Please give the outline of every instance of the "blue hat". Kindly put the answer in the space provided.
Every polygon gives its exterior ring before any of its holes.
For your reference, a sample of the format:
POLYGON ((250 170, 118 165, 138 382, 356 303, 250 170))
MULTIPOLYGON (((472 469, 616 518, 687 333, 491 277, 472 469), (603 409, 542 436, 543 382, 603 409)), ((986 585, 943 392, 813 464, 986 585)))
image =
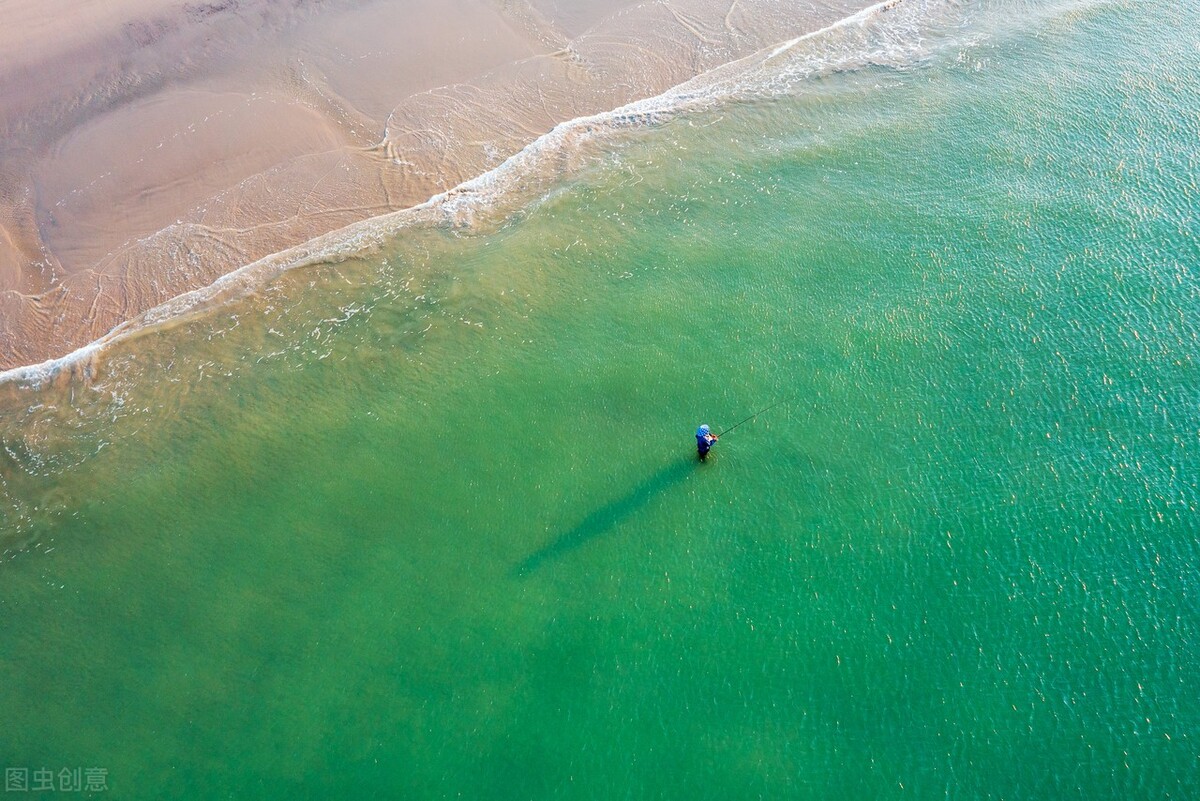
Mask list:
POLYGON ((706 424, 702 424, 697 431, 697 435, 706 435, 710 433, 710 427, 706 424))

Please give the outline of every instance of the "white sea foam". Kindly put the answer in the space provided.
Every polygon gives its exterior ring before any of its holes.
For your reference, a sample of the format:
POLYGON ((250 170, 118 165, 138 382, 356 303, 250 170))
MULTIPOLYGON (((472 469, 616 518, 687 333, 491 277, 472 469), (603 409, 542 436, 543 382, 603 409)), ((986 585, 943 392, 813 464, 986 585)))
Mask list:
POLYGON ((262 286, 287 270, 353 258, 381 248, 402 231, 416 226, 471 226, 480 214, 500 213, 542 192, 571 169, 561 164, 579 156, 587 146, 624 131, 660 124, 679 115, 713 108, 732 102, 783 95, 815 76, 871 66, 906 67, 929 55, 927 37, 938 24, 955 20, 956 0, 885 0, 826 26, 703 73, 656 96, 638 100, 615 109, 562 122, 494 168, 416 206, 361 221, 245 265, 205 287, 179 295, 119 325, 104 336, 60 358, 0 372, 0 382, 39 387, 65 370, 78 370, 88 377, 92 361, 110 345, 183 321, 262 286))

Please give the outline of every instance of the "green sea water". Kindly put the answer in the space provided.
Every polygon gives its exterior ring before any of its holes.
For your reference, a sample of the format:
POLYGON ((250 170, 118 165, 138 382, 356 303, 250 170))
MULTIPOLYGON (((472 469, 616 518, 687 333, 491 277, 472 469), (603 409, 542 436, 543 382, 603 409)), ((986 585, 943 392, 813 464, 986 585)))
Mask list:
POLYGON ((1152 2, 971 3, 926 60, 819 75, 781 97, 734 103, 634 133, 520 213, 484 230, 410 230, 380 254, 288 273, 251 298, 115 346, 91 380, 8 392, 1 464, 5 561, 0 562, 0 760, 7 769, 103 768, 107 798, 1182 799, 1200 797, 1200 524, 1200 285, 1197 280, 1200 12, 1184 3, 1152 2), (696 464, 692 434, 701 421, 722 429, 777 401, 785 402, 721 439, 707 464, 696 464))

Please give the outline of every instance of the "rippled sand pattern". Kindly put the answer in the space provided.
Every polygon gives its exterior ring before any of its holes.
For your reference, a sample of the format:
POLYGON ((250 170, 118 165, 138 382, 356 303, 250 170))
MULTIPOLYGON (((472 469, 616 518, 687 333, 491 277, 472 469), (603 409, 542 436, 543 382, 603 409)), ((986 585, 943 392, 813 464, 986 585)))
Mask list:
POLYGON ((0 42, 0 370, 60 357, 181 293, 207 286, 229 272, 325 233, 421 202, 496 166, 559 123, 648 97, 735 59, 839 20, 869 4, 856 0, 795 4, 752 1, 598 2, 463 0, 451 12, 434 0, 381 3, 166 2, 137 0, 81 10, 62 0, 48 4, 17 3, 0 42))

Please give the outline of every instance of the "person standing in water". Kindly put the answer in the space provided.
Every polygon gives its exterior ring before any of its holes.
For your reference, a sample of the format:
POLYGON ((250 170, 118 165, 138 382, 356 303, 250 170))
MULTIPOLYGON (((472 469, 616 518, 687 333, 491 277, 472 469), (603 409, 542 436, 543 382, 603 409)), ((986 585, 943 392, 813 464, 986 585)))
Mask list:
POLYGON ((701 462, 705 461, 708 453, 712 446, 719 438, 710 432, 710 428, 707 424, 703 424, 697 429, 696 436, 698 457, 701 462))

